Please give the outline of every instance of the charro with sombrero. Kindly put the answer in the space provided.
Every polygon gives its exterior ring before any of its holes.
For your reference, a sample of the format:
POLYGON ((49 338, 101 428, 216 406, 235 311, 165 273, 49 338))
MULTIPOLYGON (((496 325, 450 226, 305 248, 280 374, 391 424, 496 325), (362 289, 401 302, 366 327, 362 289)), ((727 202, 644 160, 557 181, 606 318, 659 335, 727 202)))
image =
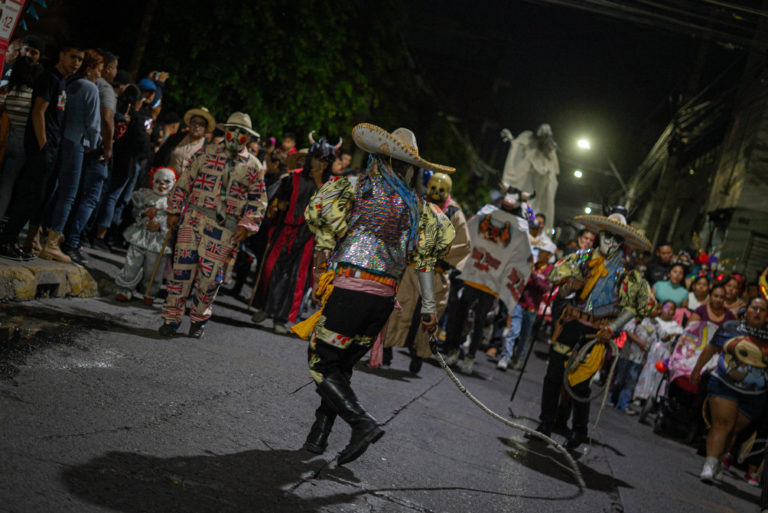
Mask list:
POLYGON ((439 258, 443 257, 454 237, 454 227, 436 206, 419 198, 414 191, 419 167, 442 172, 454 172, 453 168, 431 163, 420 157, 414 133, 402 127, 391 133, 371 124, 358 124, 352 131, 354 142, 370 154, 367 167, 354 186, 346 176, 326 183, 314 196, 305 210, 306 223, 315 235, 313 292, 315 299, 323 302, 323 309, 304 323, 294 326, 293 330, 309 340, 309 369, 322 400, 303 448, 320 454, 325 450, 333 423, 337 415, 352 427, 351 440, 338 456, 338 464, 347 463, 357 458, 384 434, 375 420, 360 404, 350 384, 353 367, 369 350, 381 333, 394 306, 397 285, 409 263, 415 265, 422 298, 422 327, 433 332, 436 325, 433 272, 439 258))
MULTIPOLYGON (((550 435, 556 419, 561 390, 565 376, 564 367, 573 351, 591 339, 606 342, 634 317, 645 317, 653 312, 656 302, 650 286, 638 271, 627 269, 623 250, 624 246, 647 250, 652 246, 642 234, 627 223, 628 212, 623 206, 608 208, 607 216, 592 215, 577 216, 574 220, 600 235, 597 249, 578 251, 558 261, 549 276, 550 282, 560 286, 560 297, 574 296, 556 323, 543 388, 539 432, 550 435)), ((574 401, 571 433, 566 443, 567 448, 574 449, 587 440, 587 426, 589 419, 589 401, 574 401)), ((581 367, 577 374, 568 376, 574 393, 587 398, 590 393, 589 382, 599 366, 590 368, 581 367)))

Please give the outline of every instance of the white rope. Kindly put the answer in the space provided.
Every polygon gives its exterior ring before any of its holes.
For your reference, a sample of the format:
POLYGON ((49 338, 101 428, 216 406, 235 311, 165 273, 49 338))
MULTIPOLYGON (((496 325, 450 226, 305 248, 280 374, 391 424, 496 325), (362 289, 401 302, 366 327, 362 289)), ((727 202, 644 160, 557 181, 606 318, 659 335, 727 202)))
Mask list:
POLYGON ((597 340, 593 340, 581 347, 579 351, 571 356, 568 361, 565 369, 564 386, 569 395, 577 402, 590 402, 603 392, 603 398, 594 423, 593 430, 597 430, 599 421, 606 404, 618 359, 618 355, 619 351, 615 341, 611 339, 608 345, 611 351, 613 359, 604 387, 586 397, 578 396, 572 389, 568 377, 568 373, 582 361, 597 342, 597 340))
POLYGON ((500 422, 514 429, 521 430, 532 436, 540 439, 553 446, 564 455, 571 467, 571 470, 578 483, 579 488, 583 490, 587 487, 575 461, 571 456, 566 449, 549 437, 535 430, 524 425, 513 422, 499 415, 490 409, 468 391, 464 385, 459 380, 445 362, 441 354, 435 351, 434 353, 440 365, 463 394, 467 397, 484 412, 500 422))

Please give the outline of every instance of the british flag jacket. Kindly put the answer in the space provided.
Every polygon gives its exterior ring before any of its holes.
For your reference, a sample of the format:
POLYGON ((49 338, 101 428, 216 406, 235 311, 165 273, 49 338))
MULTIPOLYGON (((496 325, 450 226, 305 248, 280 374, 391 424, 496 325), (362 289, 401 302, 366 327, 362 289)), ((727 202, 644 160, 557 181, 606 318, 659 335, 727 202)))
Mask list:
POLYGON ((223 144, 209 144, 193 155, 176 184, 169 198, 167 213, 173 215, 180 215, 186 204, 193 205, 200 209, 209 210, 214 213, 219 211, 220 202, 225 201, 225 215, 238 218, 238 226, 243 226, 251 233, 257 232, 264 216, 267 204, 267 196, 264 181, 264 169, 261 163, 245 149, 232 159, 223 144), (225 188, 224 194, 221 187, 225 188))

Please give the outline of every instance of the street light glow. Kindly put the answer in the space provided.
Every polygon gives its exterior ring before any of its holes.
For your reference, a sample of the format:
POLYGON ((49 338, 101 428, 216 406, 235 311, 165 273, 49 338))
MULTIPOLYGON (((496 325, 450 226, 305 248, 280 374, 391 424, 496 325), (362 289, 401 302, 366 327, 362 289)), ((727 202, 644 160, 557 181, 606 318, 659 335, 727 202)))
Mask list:
POLYGON ((584 208, 585 215, 586 214, 591 214, 592 211, 591 207, 588 206, 584 208))
POLYGON ((591 144, 589 140, 585 138, 582 138, 577 141, 577 146, 581 149, 586 150, 590 150, 591 148, 591 144))
POLYGON ((583 174, 581 170, 577 169, 573 171, 573 173, 576 178, 578 179, 582 178, 583 174))

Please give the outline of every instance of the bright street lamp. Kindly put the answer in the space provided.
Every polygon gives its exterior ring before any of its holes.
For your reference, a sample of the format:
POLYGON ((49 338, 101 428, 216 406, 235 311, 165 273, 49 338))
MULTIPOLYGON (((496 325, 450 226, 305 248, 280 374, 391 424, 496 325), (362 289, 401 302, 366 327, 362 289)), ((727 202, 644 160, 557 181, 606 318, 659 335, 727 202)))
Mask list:
MULTIPOLYGON (((620 184, 626 195, 629 192, 625 183, 612 160, 608 155, 604 155, 615 177, 620 184)), ((582 138, 577 141, 577 145, 580 149, 585 150, 591 150, 591 144, 589 140, 585 138, 582 138)))
POLYGON ((576 168, 573 173, 576 178, 579 179, 583 177, 583 174, 581 170, 577 169, 576 168))
POLYGON ((591 214, 592 211, 591 207, 588 206, 584 208, 585 215, 586 214, 591 214))

